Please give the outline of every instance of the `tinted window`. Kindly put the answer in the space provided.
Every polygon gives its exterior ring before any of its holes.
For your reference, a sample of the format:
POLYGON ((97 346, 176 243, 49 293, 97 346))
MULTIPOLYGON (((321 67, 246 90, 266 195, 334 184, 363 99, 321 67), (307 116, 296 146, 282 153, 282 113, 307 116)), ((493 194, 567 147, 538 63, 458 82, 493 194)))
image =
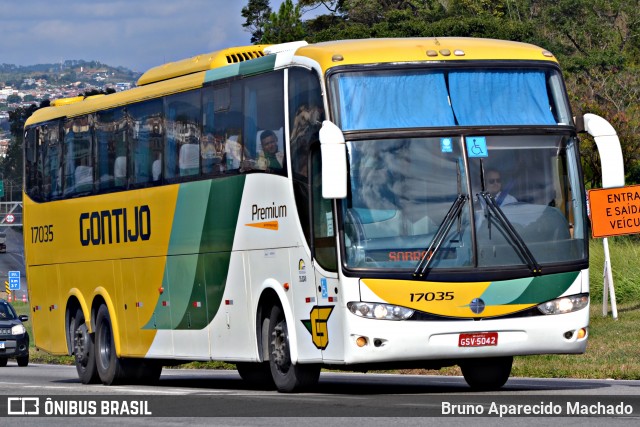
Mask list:
MULTIPOLYGON (((201 139, 200 102, 200 91, 192 91, 167 97, 165 101, 166 127, 166 144, 165 155, 167 155, 165 173, 167 178, 183 177, 199 174, 200 161, 199 144, 201 139)), ((156 180, 160 177, 154 175, 152 179, 156 180)), ((157 169, 156 173, 161 172, 157 169)))
POLYGON ((129 125, 128 129, 130 153, 132 158, 131 165, 131 177, 130 181, 132 185, 144 185, 152 182, 153 178, 152 168, 155 160, 161 160, 164 131, 162 116, 162 99, 156 99, 142 103, 131 105, 127 109, 129 125))

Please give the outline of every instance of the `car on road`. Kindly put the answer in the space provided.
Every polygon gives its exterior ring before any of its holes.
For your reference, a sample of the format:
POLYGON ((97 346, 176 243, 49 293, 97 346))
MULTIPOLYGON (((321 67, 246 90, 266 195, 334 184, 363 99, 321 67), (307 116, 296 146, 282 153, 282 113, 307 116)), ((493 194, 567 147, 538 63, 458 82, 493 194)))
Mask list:
POLYGON ((0 232, 0 253, 5 253, 6 251, 6 233, 4 232, 0 232))
POLYGON ((15 358, 19 366, 27 366, 29 361, 29 335, 23 323, 28 320, 28 315, 18 315, 12 305, 4 299, 0 299, 0 367, 6 366, 9 358, 15 358))

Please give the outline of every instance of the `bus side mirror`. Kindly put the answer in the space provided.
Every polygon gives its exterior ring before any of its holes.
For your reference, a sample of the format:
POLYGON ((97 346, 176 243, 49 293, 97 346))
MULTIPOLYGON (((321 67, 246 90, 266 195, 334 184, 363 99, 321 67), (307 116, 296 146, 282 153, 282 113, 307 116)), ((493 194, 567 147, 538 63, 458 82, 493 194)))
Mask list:
POLYGON ((341 199, 347 197, 347 158, 345 138, 341 130, 332 121, 324 120, 319 134, 322 164, 322 197, 326 199, 341 199))
POLYGON ((584 124, 585 131, 593 137, 599 153, 601 163, 602 175, 602 187, 606 188, 623 187, 625 184, 624 165, 621 147, 617 133, 610 123, 603 118, 594 114, 585 114, 582 119, 584 124))

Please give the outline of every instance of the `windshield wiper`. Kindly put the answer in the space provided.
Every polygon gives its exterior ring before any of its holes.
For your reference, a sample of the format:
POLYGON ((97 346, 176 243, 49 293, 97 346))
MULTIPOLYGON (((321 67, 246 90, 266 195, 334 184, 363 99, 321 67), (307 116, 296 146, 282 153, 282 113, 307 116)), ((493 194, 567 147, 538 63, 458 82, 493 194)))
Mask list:
POLYGON ((459 216, 465 203, 467 202, 468 196, 459 194, 452 204, 450 208, 437 230, 429 246, 422 256, 414 272, 414 276, 418 276, 422 277, 427 269, 433 258, 440 248, 454 222, 459 216))
MULTIPOLYGON (((493 197, 488 192, 482 192, 478 194, 485 201, 487 212, 488 214, 492 213, 497 220, 511 239, 521 258, 527 265, 534 275, 538 275, 542 273, 541 268, 534 256, 527 246, 498 205, 493 197)), ((491 219, 487 216, 488 225, 490 228, 491 219)))

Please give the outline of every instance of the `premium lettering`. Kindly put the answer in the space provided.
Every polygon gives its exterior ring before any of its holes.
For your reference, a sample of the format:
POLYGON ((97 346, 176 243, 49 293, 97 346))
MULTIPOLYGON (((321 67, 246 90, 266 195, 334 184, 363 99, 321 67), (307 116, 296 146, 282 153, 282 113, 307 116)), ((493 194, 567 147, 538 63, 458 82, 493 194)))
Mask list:
POLYGON ((287 216, 287 206, 285 205, 276 206, 273 202, 272 206, 260 207, 256 204, 252 205, 252 221, 263 220, 267 220, 281 218, 287 216))

